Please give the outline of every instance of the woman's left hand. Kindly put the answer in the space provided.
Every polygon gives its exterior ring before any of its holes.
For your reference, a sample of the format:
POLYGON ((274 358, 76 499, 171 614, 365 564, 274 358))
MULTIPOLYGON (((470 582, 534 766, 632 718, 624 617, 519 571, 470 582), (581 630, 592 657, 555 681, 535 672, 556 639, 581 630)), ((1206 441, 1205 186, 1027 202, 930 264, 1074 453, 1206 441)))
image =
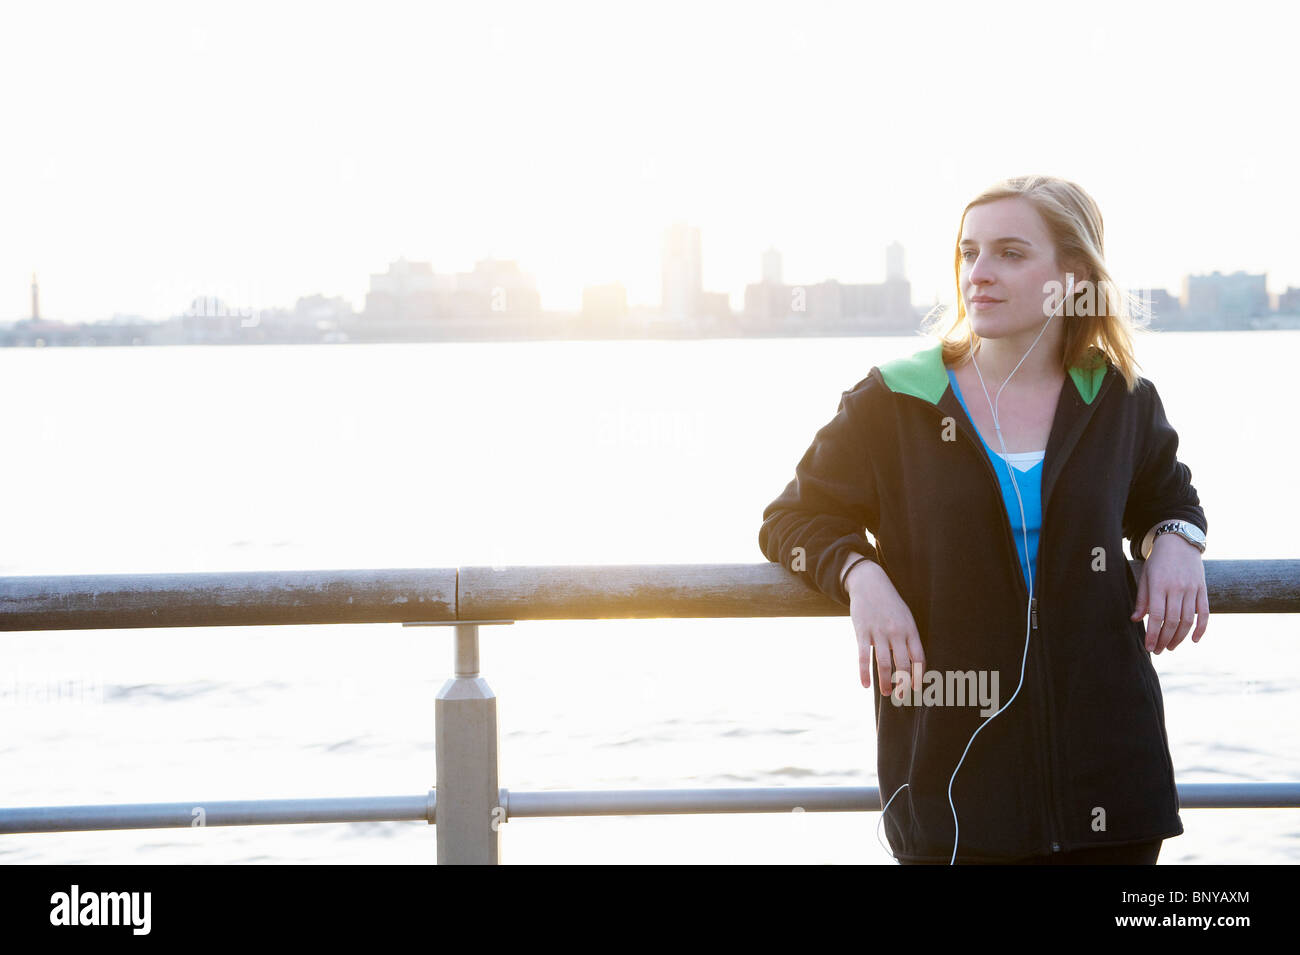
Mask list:
POLYGON ((1196 627, 1192 635, 1193 642, 1198 642, 1206 628, 1209 613, 1208 596, 1201 553, 1196 547, 1175 534, 1165 534, 1156 538, 1149 557, 1144 563, 1138 586, 1137 605, 1130 619, 1136 622, 1149 613, 1146 631, 1146 651, 1159 653, 1164 649, 1174 650, 1187 635, 1195 617, 1196 627))

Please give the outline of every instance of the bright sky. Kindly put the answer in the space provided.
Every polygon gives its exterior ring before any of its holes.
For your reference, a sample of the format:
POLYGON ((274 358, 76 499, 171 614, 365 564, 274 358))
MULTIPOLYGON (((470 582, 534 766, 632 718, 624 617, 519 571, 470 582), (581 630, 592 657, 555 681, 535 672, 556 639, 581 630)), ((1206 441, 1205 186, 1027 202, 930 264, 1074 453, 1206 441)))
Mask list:
POLYGON ((633 304, 658 303, 660 234, 678 216, 702 228, 705 288, 730 292, 736 308, 769 243, 783 252, 787 282, 881 281, 887 241, 902 241, 917 304, 952 299, 952 250, 962 206, 980 189, 1001 177, 1039 171, 1074 179, 1097 198, 1107 222, 1108 259, 1120 283, 1177 289, 1187 271, 1268 271, 1271 292, 1300 284, 1300 186, 1294 173, 1294 35, 1276 3, 1091 3, 1048 10, 1043 3, 677 2, 240 3, 215 3, 29 3, 4 6, 0 93, 4 130, 0 166, 0 322, 28 315, 30 272, 39 272, 44 316, 79 322, 126 313, 165 318, 206 292, 239 306, 291 305, 300 294, 344 295, 361 308, 370 276, 398 257, 431 261, 438 272, 469 270, 478 257, 514 258, 537 277, 546 309, 577 307, 583 284, 623 280, 633 304))

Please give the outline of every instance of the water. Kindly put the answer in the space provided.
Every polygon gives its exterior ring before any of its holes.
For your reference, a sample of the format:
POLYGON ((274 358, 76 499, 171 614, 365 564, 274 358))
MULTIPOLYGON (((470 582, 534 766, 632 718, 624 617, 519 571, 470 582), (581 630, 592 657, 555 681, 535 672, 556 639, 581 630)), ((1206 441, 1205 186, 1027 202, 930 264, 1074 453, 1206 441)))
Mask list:
MULTIPOLYGON (((764 506, 781 491, 815 432, 870 367, 926 344, 915 338, 802 340, 0 350, 0 404, 6 411, 0 575, 532 564, 761 562, 756 537, 764 506)), ((0 634, 0 806, 423 793, 434 781, 433 698, 451 671, 451 630, 371 625, 0 634), (62 680, 80 680, 88 703, 41 703, 23 694, 62 680)), ((845 618, 813 619, 546 622, 482 628, 482 670, 499 697, 503 786, 514 789, 831 785, 875 785, 871 696, 859 686, 853 628, 845 618)), ((1157 382, 1209 517, 1209 558, 1296 558, 1300 517, 1285 499, 1298 461, 1285 392, 1300 331, 1153 335, 1142 341, 1143 374, 1157 382)), ((1179 782, 1300 780, 1300 732, 1295 719, 1300 653, 1295 616, 1212 616, 1204 642, 1154 657, 1164 687, 1171 747, 1179 782)), ((893 863, 877 840, 874 812, 511 820, 503 831, 503 862, 726 862, 893 863)), ((433 862, 434 830, 422 822, 13 835, 0 837, 0 861, 52 863, 433 862)), ((1300 814, 1293 810, 1183 810, 1186 835, 1167 841, 1160 862, 1293 862, 1300 858, 1300 814)))

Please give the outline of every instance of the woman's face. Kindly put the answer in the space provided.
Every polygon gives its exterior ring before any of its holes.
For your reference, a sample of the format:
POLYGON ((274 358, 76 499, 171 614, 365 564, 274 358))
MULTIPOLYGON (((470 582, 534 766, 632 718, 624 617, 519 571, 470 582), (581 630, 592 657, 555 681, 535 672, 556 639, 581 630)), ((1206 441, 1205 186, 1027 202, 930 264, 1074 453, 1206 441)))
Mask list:
POLYGON ((1031 330, 1036 333, 1044 325, 1048 314, 1060 304, 1060 291, 1044 290, 1046 284, 1053 281, 1065 286, 1066 274, 1057 264, 1055 249, 1039 213, 1026 199, 1008 198, 977 205, 966 212, 960 240, 959 286, 967 315, 976 334, 982 338, 997 339, 1031 330))

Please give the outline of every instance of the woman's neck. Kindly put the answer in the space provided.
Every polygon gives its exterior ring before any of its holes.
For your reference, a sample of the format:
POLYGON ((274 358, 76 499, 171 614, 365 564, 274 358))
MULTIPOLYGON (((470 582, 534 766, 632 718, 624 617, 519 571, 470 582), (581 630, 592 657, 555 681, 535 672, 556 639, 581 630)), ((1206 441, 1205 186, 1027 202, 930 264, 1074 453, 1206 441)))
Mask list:
POLYGON ((1040 329, 998 339, 979 339, 973 359, 987 386, 1001 386, 1013 372, 1017 383, 1046 384, 1059 381, 1062 376, 1062 337, 1061 328, 1050 328, 1034 343, 1040 329))

